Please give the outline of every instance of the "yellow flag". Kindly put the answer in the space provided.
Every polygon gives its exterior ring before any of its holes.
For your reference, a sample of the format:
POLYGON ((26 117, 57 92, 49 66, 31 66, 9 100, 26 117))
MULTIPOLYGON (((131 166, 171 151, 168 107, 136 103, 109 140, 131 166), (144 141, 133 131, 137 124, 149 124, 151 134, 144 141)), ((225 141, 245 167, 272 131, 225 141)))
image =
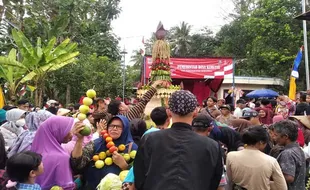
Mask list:
POLYGON ((289 97, 291 100, 295 100, 296 96, 296 78, 295 78, 291 76, 290 78, 289 93, 289 97))
POLYGON ((27 85, 27 90, 31 91, 32 93, 36 88, 36 87, 29 85, 27 85))
POLYGON ((0 109, 2 109, 4 107, 5 103, 5 99, 2 88, 0 85, 0 109))

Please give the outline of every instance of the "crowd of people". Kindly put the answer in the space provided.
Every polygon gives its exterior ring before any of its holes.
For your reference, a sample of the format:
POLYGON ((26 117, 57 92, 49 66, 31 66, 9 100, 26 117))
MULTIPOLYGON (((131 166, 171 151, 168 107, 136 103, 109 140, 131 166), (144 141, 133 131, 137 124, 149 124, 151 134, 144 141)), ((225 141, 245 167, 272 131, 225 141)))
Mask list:
POLYGON ((155 81, 149 91, 133 106, 129 106, 120 100, 108 100, 101 98, 95 98, 86 119, 82 121, 78 120, 79 108, 79 103, 67 109, 58 107, 57 102, 50 102, 46 109, 32 108, 27 100, 21 100, 16 107, 11 105, 4 106, 0 111, 0 189, 62 189, 66 190, 79 189, 157 190, 162 189, 225 190, 229 189, 238 190, 306 190, 308 181, 310 150, 310 121, 308 117, 310 113, 310 94, 301 94, 299 102, 294 102, 286 96, 280 96, 274 100, 267 99, 251 100, 238 99, 235 105, 227 105, 224 99, 218 100, 214 97, 207 97, 200 107, 195 96, 189 91, 181 90, 174 92, 169 99, 167 107, 155 107, 149 116, 145 116, 144 111, 147 104, 155 94, 158 86, 166 86, 165 81, 155 81), (80 133, 88 126, 93 127, 90 135, 84 136, 80 133), (110 151, 113 145, 117 148, 110 151), (125 170, 127 175, 121 176, 125 170), (97 164, 98 159, 102 165, 97 164))

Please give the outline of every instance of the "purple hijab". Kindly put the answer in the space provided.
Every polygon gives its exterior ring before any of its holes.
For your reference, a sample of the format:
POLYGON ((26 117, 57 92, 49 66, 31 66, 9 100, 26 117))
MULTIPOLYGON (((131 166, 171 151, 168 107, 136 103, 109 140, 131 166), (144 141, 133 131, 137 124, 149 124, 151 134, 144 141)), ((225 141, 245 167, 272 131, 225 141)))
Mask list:
POLYGON ((65 190, 73 190, 75 186, 73 180, 69 159, 70 159, 70 155, 60 146, 62 142, 72 128, 74 124, 74 119, 69 117, 57 116, 53 116, 42 123, 40 127, 37 131, 34 139, 32 143, 31 151, 33 151, 42 155, 42 160, 44 167, 44 173, 36 178, 36 182, 40 185, 42 189, 49 189, 53 186, 57 185, 61 187, 65 190))

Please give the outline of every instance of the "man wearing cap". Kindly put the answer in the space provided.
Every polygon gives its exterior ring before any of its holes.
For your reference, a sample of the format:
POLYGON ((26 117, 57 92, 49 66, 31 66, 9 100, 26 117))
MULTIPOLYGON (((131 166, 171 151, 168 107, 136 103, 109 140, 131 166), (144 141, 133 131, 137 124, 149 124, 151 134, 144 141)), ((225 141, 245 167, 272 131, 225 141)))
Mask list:
POLYGON ((253 110, 245 110, 241 118, 244 119, 248 120, 251 124, 253 126, 255 126, 262 125, 262 124, 259 119, 259 115, 257 111, 253 110))
POLYGON ((183 190, 181 189, 210 190, 216 190, 221 179, 223 168, 221 156, 221 151, 219 145, 211 139, 199 135, 192 131, 191 125, 193 118, 198 114, 196 109, 197 103, 196 97, 189 91, 180 90, 173 93, 169 99, 169 108, 167 111, 168 116, 171 116, 173 123, 170 129, 163 130, 145 135, 140 142, 139 148, 135 158, 134 167, 135 181, 136 189, 141 190, 176 189, 183 190))
POLYGON ((222 143, 227 147, 228 151, 228 152, 233 151, 235 151, 243 149, 244 145, 241 140, 241 138, 240 134, 233 129, 229 127, 223 127, 217 126, 215 120, 214 120, 210 117, 204 114, 198 114, 198 116, 193 119, 192 125, 193 129, 196 133, 201 134, 205 136, 208 136, 214 140, 222 143))
POLYGON ((235 119, 237 118, 235 117, 231 114, 231 107, 228 105, 223 105, 219 107, 220 111, 221 111, 221 115, 216 118, 217 121, 223 124, 228 124, 226 125, 231 126, 231 122, 234 118, 235 119))

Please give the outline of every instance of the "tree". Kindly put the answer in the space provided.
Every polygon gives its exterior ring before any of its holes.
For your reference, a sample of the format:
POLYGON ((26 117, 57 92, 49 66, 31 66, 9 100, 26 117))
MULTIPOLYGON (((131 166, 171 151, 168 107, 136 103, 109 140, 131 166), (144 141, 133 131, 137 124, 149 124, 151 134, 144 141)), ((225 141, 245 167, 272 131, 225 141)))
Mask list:
POLYGON ((12 101, 16 99, 16 92, 18 88, 21 84, 21 80, 26 73, 27 69, 21 66, 15 66, 18 65, 22 65, 22 63, 21 63, 16 60, 17 56, 16 53, 16 49, 12 49, 7 57, 1 56, 0 57, 0 78, 5 80, 6 86, 8 89, 8 97, 10 101, 12 101))
POLYGON ((190 48, 190 36, 191 28, 192 26, 187 23, 184 22, 184 21, 179 25, 181 26, 176 26, 170 29, 171 37, 169 40, 171 44, 172 51, 172 55, 185 56, 187 56, 190 48))
POLYGON ((201 28, 200 33, 196 33, 190 36, 190 48, 188 54, 188 55, 197 57, 208 56, 214 56, 215 54, 215 50, 218 45, 218 43, 214 36, 213 37, 213 32, 206 27, 202 29, 201 28))
POLYGON ((43 46, 41 42, 41 38, 38 38, 37 41, 36 46, 33 46, 23 33, 19 31, 13 30, 12 34, 15 42, 17 44, 20 54, 21 58, 21 64, 18 62, 8 62, 8 64, 28 71, 20 81, 20 83, 25 83, 29 81, 33 82, 36 89, 35 98, 35 102, 37 106, 41 106, 44 86, 47 73, 57 70, 68 64, 75 62, 76 58, 79 54, 79 52, 75 51, 77 44, 75 43, 70 43, 70 39, 66 39, 59 45, 55 47, 56 42, 56 38, 52 38, 47 44, 46 46, 43 46))

